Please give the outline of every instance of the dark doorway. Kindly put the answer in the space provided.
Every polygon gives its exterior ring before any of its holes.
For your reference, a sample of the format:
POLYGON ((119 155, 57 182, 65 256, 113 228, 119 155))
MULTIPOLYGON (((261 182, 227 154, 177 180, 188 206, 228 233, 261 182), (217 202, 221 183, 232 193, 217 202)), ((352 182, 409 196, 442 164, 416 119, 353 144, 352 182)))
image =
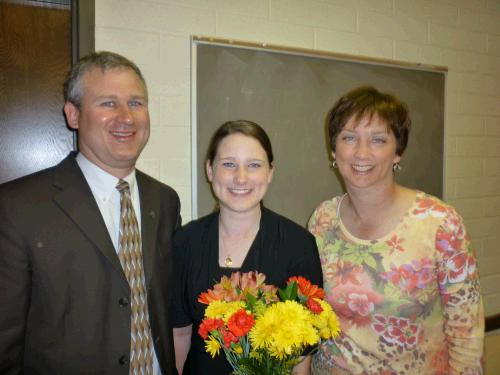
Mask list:
POLYGON ((62 85, 71 66, 72 55, 71 44, 71 6, 63 1, 54 2, 11 1, 0 0, 0 183, 25 175, 56 164, 74 149, 73 133, 66 126, 62 110, 63 102, 62 85))

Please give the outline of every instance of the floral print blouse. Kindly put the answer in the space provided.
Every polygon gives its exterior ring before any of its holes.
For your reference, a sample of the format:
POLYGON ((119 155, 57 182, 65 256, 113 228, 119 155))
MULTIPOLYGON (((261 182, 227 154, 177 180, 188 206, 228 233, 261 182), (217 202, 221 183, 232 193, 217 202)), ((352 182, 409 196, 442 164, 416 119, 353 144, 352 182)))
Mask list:
POLYGON ((342 334, 340 338, 323 344, 313 359, 312 374, 377 374, 381 375, 398 374, 483 374, 482 358, 484 330, 484 317, 475 254, 461 218, 452 207, 434 197, 418 191, 413 205, 396 227, 384 237, 376 240, 362 240, 351 235, 343 225, 337 213, 341 196, 324 202, 314 211, 309 223, 309 229, 316 237, 324 275, 324 287, 328 300, 341 320, 342 334))

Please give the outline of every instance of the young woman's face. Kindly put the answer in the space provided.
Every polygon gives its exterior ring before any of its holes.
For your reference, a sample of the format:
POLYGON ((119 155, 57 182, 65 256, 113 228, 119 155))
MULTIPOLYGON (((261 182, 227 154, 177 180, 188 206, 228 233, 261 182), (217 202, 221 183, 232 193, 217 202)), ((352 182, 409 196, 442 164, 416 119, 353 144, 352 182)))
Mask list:
POLYGON ((332 154, 337 164, 339 171, 343 178, 347 188, 366 188, 376 186, 383 184, 389 185, 393 183, 393 165, 401 159, 396 153, 397 142, 393 133, 387 125, 376 114, 370 117, 366 116, 358 119, 351 117, 337 137, 336 142, 336 151, 332 154))
POLYGON ((209 160, 206 164, 207 176, 212 185, 213 192, 219 201, 221 210, 230 210, 234 212, 249 212, 253 210, 260 210, 260 203, 266 193, 273 176, 273 169, 268 160, 266 152, 258 141, 252 137, 236 133, 224 138, 219 144, 216 155, 211 165, 209 160))

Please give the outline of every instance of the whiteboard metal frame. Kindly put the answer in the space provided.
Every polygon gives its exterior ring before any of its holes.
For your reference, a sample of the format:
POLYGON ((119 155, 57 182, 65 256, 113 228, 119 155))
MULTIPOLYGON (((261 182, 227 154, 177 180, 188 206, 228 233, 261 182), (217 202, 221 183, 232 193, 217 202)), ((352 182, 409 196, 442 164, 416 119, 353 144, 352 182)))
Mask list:
POLYGON ((383 58, 379 58, 357 55, 333 52, 328 51, 287 46, 238 40, 229 39, 206 36, 192 36, 192 42, 194 45, 199 44, 207 44, 239 48, 260 50, 278 53, 293 55, 309 56, 313 57, 360 63, 364 63, 372 65, 382 65, 409 69, 414 70, 419 70, 439 72, 448 72, 448 68, 444 66, 426 64, 418 62, 410 62, 383 58))
POLYGON ((191 105, 190 109, 191 117, 191 189, 191 220, 198 218, 198 207, 197 196, 198 192, 197 185, 198 184, 197 177, 198 164, 197 159, 197 90, 196 92, 197 84, 197 43, 193 37, 191 39, 191 105))

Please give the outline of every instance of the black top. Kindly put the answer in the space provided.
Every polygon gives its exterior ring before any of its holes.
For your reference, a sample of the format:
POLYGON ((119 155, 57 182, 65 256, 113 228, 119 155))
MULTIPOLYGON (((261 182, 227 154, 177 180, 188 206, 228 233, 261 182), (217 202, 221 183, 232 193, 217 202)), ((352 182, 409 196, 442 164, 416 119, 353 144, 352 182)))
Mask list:
POLYGON ((206 306, 197 302, 198 296, 218 282, 223 275, 230 276, 232 272, 242 272, 257 271, 266 275, 266 282, 283 288, 290 276, 303 276, 318 286, 322 286, 322 272, 317 248, 314 237, 306 230, 290 220, 263 207, 259 231, 240 269, 220 267, 218 263, 218 211, 190 223, 178 230, 174 240, 174 280, 178 283, 175 288, 173 305, 174 309, 174 327, 182 327, 193 324, 193 333, 191 341, 191 348, 186 361, 183 374, 215 374, 219 375, 230 374, 232 370, 222 351, 214 360, 205 350, 203 339, 197 334, 206 306))

